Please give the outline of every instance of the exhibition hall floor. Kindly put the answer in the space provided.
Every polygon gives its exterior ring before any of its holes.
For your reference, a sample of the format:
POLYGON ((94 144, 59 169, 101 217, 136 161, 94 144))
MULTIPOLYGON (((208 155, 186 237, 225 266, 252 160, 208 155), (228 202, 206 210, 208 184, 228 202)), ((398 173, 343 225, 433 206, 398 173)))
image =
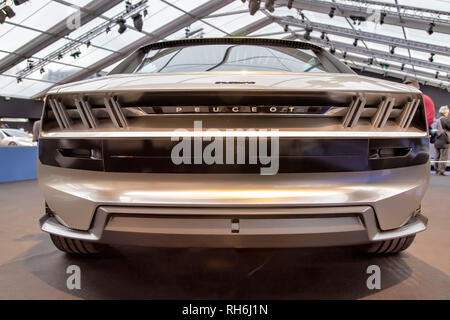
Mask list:
POLYGON ((423 203, 423 212, 430 218, 428 231, 418 235, 414 244, 406 253, 384 257, 374 257, 362 256, 347 248, 266 250, 200 249, 171 249, 132 247, 114 247, 98 258, 77 258, 66 255, 55 248, 47 235, 39 230, 38 219, 43 213, 44 203, 36 181, 29 181, 0 184, 0 299, 241 299, 450 299, 450 177, 432 176, 430 187, 423 203), (67 276, 66 270, 69 265, 79 265, 81 272, 81 290, 68 290, 66 284, 67 276), (365 272, 370 265, 378 265, 381 269, 381 290, 369 290, 365 284, 369 275, 365 272))

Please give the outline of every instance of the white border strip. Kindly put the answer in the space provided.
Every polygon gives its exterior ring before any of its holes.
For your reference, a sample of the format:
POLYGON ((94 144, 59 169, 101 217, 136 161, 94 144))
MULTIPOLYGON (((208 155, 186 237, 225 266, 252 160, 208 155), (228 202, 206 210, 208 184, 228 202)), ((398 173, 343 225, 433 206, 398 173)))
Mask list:
POLYGON ((200 131, 186 131, 140 131, 102 132, 98 131, 92 132, 64 132, 42 133, 40 137, 47 138, 134 138, 161 137, 165 138, 169 137, 300 137, 323 138, 332 137, 343 138, 368 137, 403 138, 401 137, 414 138, 423 138, 428 136, 427 133, 409 132, 382 132, 360 131, 279 131, 275 130, 249 131, 244 130, 240 131, 231 130, 227 131, 216 130, 200 131))

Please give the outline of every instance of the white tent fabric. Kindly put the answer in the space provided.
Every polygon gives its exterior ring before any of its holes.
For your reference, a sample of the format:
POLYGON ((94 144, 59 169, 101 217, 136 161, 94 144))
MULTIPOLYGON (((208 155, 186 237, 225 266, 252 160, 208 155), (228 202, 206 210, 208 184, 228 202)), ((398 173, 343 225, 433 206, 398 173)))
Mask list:
MULTIPOLYGON (((117 33, 118 26, 114 26, 109 34, 103 33, 92 39, 89 49, 85 44, 79 44, 80 57, 75 59, 69 55, 45 64, 45 74, 41 74, 40 70, 36 70, 23 78, 20 85, 17 80, 17 73, 27 68, 27 58, 38 61, 125 10, 125 2, 121 2, 107 11, 41 50, 22 60, 0 74, 0 95, 29 98, 38 95, 68 77, 76 75, 140 39, 150 36, 159 36, 154 32, 163 26, 214 0, 149 0, 147 4, 148 14, 145 18, 142 33, 133 28, 131 19, 127 20, 128 29, 122 34, 117 33)), ((279 38, 296 38, 303 41, 304 28, 293 26, 286 32, 281 19, 288 16, 300 19, 301 13, 307 21, 345 28, 350 31, 359 30, 375 34, 418 42, 431 45, 450 47, 450 34, 435 31, 430 35, 423 29, 416 29, 406 26, 367 21, 360 24, 353 24, 351 20, 338 13, 331 19, 327 13, 304 9, 300 11, 295 8, 289 9, 286 6, 287 1, 275 1, 275 11, 271 13, 265 9, 262 1, 260 11, 251 16, 248 11, 248 1, 235 0, 224 6, 218 6, 217 10, 200 19, 196 19, 189 27, 189 31, 199 31, 192 36, 213 37, 227 36, 238 30, 267 17, 277 18, 248 34, 249 36, 279 38)), ((48 32, 52 28, 95 0, 31 0, 19 6, 12 6, 16 15, 0 25, 0 63, 10 55, 15 55, 17 50, 27 44, 32 43, 39 36, 48 32)), ((436 80, 436 69, 409 64, 403 65, 396 59, 387 59, 375 58, 393 67, 386 71, 379 65, 368 65, 371 56, 349 50, 342 58, 343 51, 336 47, 341 59, 353 67, 370 71, 387 72, 400 78, 412 76, 433 85, 448 88, 450 75, 441 72, 436 80)), ((365 3, 367 8, 381 8, 375 3, 395 4, 450 12, 450 0, 382 0, 365 3)), ((393 55, 397 57, 412 58, 428 62, 431 53, 412 49, 397 47, 393 55)), ((358 47, 389 53, 391 46, 367 40, 358 42, 358 47)), ((327 34, 331 48, 334 42, 349 45, 353 44, 355 37, 327 34)), ((357 5, 356 1, 342 0, 320 0, 338 9, 343 5, 357 5)), ((433 63, 450 66, 450 56, 436 53, 433 57, 433 63)), ((180 39, 185 37, 185 25, 172 31, 165 39, 180 39)), ((92 70, 95 76, 103 75, 114 67, 116 62, 99 70, 92 70)), ((424 21, 431 19, 449 19, 436 16, 432 13, 423 12, 424 21)), ((322 36, 320 31, 312 30, 310 41, 314 42, 322 36)), ((408 11, 399 11, 407 15, 408 11)), ((393 10, 391 6, 385 10, 393 10)))

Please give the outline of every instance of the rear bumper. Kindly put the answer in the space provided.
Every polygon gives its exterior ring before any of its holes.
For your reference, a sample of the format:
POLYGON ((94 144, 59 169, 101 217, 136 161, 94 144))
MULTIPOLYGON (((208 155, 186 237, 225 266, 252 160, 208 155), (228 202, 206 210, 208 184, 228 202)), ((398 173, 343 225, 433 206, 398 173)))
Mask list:
POLYGON ((40 219, 41 229, 49 233, 75 239, 98 242, 163 247, 224 247, 247 248, 306 247, 357 245, 412 235, 425 230, 427 225, 427 218, 419 213, 410 218, 402 227, 387 231, 380 231, 373 208, 366 206, 299 208, 283 208, 271 213, 271 209, 233 208, 174 208, 101 206, 97 209, 91 228, 86 231, 70 229, 63 225, 53 216, 46 215, 40 219))

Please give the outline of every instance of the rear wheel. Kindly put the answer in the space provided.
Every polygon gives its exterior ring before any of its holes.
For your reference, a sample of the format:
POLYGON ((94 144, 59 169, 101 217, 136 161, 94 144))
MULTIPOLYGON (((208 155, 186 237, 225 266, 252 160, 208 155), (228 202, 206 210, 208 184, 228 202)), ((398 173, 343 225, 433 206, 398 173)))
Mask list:
POLYGON ((53 243, 58 249, 62 251, 70 254, 85 255, 90 255, 100 253, 104 249, 104 245, 87 241, 75 239, 68 238, 50 234, 50 237, 53 243))
POLYGON ((366 248, 366 253, 377 254, 391 254, 398 253, 407 249, 411 245, 415 238, 415 235, 410 235, 412 236, 403 237, 390 240, 382 241, 374 243, 370 245, 366 248))

